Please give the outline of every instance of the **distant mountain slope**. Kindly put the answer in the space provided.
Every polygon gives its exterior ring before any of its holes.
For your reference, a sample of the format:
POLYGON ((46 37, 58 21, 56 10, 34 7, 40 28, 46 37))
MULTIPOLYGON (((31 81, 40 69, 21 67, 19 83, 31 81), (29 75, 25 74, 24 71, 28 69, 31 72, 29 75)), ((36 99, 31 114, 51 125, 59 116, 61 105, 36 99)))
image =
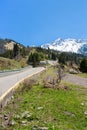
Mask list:
POLYGON ((48 48, 59 51, 64 52, 72 52, 76 53, 83 54, 87 55, 87 40, 75 39, 69 39, 71 38, 67 39, 63 39, 59 38, 58 39, 51 43, 49 43, 41 45, 42 48, 46 48, 47 49, 48 48))
POLYGON ((3 53, 7 50, 13 50, 14 44, 17 44, 21 47, 19 48, 23 47, 23 45, 13 40, 9 39, 0 39, 0 53, 3 53))

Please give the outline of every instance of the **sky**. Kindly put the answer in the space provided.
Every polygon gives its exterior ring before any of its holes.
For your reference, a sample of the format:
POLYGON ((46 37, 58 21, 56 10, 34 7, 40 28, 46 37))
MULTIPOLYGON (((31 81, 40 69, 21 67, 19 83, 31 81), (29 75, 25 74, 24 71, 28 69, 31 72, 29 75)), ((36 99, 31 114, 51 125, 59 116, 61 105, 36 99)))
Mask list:
POLYGON ((87 0, 0 0, 0 38, 7 38, 12 39, 27 46, 31 46, 33 45, 38 46, 42 44, 52 42, 58 38, 64 38, 62 39, 70 38, 83 39, 87 39, 87 0))

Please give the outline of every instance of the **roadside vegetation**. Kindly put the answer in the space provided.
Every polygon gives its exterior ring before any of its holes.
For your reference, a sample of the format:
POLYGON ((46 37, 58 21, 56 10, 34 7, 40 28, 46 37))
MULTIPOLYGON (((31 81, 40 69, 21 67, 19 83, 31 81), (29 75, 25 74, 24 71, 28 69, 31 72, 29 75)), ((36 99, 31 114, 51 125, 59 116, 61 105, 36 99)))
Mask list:
POLYGON ((18 63, 18 62, 14 60, 1 57, 0 58, 0 70, 13 70, 19 68, 21 68, 20 63, 18 63))
POLYGON ((11 96, 11 101, 8 102, 7 106, 3 108, 0 112, 0 129, 3 130, 86 130, 87 128, 87 88, 83 88, 83 87, 71 84, 62 81, 57 85, 59 86, 54 87, 55 83, 54 78, 59 78, 55 76, 59 70, 55 67, 53 67, 49 66, 49 69, 45 71, 41 74, 40 75, 36 75, 30 79, 26 79, 23 83, 19 85, 19 87, 12 97, 11 96), (46 83, 49 86, 45 86, 46 83), (50 86, 51 83, 51 88, 50 86))

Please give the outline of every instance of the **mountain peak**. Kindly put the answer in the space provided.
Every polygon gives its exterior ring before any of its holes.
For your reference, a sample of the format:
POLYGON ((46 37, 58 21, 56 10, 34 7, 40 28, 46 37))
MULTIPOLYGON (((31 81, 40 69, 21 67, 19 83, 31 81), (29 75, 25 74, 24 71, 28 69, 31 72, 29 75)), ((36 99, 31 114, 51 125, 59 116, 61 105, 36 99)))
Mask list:
POLYGON ((57 39, 53 42, 48 44, 44 44, 40 47, 45 48, 47 49, 49 46, 50 49, 59 51, 64 52, 69 52, 83 54, 87 54, 87 40, 75 39, 71 38, 65 39, 59 38, 57 39))

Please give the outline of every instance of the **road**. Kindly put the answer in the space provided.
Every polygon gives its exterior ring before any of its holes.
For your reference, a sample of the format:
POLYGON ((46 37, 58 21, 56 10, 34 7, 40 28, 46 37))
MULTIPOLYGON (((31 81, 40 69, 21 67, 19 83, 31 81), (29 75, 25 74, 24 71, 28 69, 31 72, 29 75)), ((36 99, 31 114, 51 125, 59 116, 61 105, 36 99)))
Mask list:
POLYGON ((65 74, 65 75, 62 79, 65 81, 75 84, 82 86, 87 88, 87 78, 85 78, 71 74, 65 74))
POLYGON ((50 60, 48 60, 48 63, 53 66, 57 65, 58 61, 50 60))
POLYGON ((11 90, 19 83, 26 78, 31 76, 44 70, 44 68, 42 67, 37 67, 35 68, 28 68, 22 71, 16 73, 10 74, 7 76, 7 73, 5 76, 1 76, 0 79, 0 99, 1 99, 11 90))
POLYGON ((12 70, 0 71, 0 77, 2 77, 10 75, 19 73, 26 70, 27 69, 32 68, 32 66, 30 66, 20 69, 12 70))

